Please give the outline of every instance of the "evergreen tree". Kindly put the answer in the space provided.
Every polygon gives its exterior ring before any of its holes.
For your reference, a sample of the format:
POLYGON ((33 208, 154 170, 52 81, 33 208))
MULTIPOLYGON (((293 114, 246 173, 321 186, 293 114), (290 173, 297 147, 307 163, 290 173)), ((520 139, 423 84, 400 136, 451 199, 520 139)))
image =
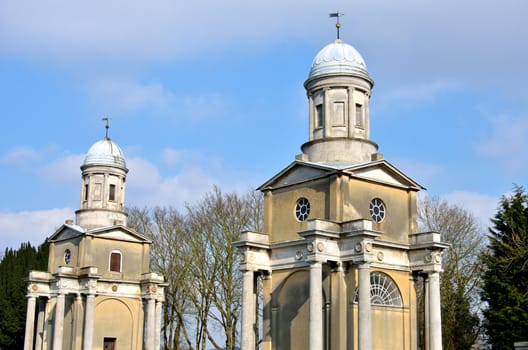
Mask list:
POLYGON ((22 244, 18 250, 6 249, 0 265, 0 350, 23 349, 25 327, 26 307, 27 303, 26 298, 26 281, 30 270, 47 270, 48 245, 47 242, 35 249, 29 242, 22 244))
POLYGON ((525 192, 523 187, 515 186, 512 196, 503 196, 499 204, 499 209, 492 221, 493 227, 489 229, 489 250, 483 255, 481 259, 486 269, 483 275, 484 284, 482 298, 489 306, 484 312, 486 332, 493 349, 513 349, 514 342, 528 340, 528 196, 525 192))

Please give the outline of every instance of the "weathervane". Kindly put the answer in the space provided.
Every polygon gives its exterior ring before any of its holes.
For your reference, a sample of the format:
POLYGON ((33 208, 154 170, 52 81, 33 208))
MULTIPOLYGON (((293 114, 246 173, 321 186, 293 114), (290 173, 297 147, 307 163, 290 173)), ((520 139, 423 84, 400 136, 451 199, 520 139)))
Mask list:
POLYGON ((336 19, 337 38, 338 39, 340 39, 340 29, 341 25, 339 21, 339 18, 343 16, 344 16, 344 14, 337 11, 337 12, 329 14, 329 17, 335 17, 336 19))
POLYGON ((103 117, 102 120, 106 122, 105 129, 106 129, 106 133, 105 137, 108 138, 109 121, 110 118, 106 117, 105 117, 103 117))

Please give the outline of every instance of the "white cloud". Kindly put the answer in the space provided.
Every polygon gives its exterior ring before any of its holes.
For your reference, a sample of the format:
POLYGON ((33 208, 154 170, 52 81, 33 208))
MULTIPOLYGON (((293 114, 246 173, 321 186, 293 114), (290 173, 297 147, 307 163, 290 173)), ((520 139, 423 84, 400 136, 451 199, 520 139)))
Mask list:
POLYGON ((26 166, 31 165, 35 162, 41 159, 42 154, 33 148, 26 146, 21 146, 13 149, 4 154, 0 159, 0 162, 11 165, 22 166, 26 166))
POLYGON ((190 95, 182 96, 177 95, 168 88, 157 82, 145 83, 137 82, 130 78, 115 77, 113 78, 108 77, 93 80, 85 85, 92 102, 103 115, 119 115, 128 114, 140 111, 148 111, 148 115, 160 115, 181 118, 188 120, 201 120, 221 117, 225 115, 230 103, 224 96, 215 93, 195 96, 190 95))
POLYGON ((491 127, 492 131, 490 135, 485 138, 487 139, 474 147, 479 154, 489 158, 500 166, 503 167, 511 173, 528 172, 528 164, 524 158, 524 153, 528 146, 528 117, 522 116, 500 115, 491 120, 491 127))
POLYGON ((81 175, 80 168, 85 156, 84 154, 70 154, 55 159, 46 165, 39 169, 38 174, 44 175, 44 176, 48 182, 71 185, 76 184, 80 184, 80 179, 81 175))
POLYGON ((201 154, 199 152, 190 150, 180 149, 168 148, 164 148, 161 153, 162 161, 167 165, 172 166, 177 165, 184 164, 189 161, 196 160, 197 156, 201 158, 201 154))
POLYGON ((142 158, 134 157, 127 160, 127 164, 130 170, 127 180, 127 205, 138 206, 171 206, 183 208, 186 203, 192 203, 198 200, 215 185, 219 185, 224 191, 245 191, 256 184, 251 182, 257 176, 252 176, 239 171, 225 168, 219 159, 211 159, 197 151, 166 149, 162 153, 162 160, 171 166, 172 173, 165 176, 160 175, 160 171, 156 165, 142 158))
POLYGON ((34 247, 44 242, 44 239, 54 233, 56 229, 62 225, 66 219, 73 219, 73 210, 69 208, 61 208, 59 209, 53 209, 32 211, 10 212, 0 212, 0 226, 2 229, 2 239, 0 242, 0 251, 3 252, 6 247, 17 249, 21 243, 29 241, 34 247))
MULTIPOLYGON (((62 62, 94 60, 107 63, 111 61, 123 65, 149 61, 166 61, 181 57, 189 58, 199 54, 204 55, 234 47, 252 49, 262 48, 272 42, 300 40, 318 43, 329 41, 334 34, 333 22, 326 14, 336 10, 334 5, 316 1, 291 2, 278 0, 259 2, 237 0, 220 3, 212 0, 194 1, 157 0, 153 1, 93 0, 88 2, 51 0, 5 0, 0 3, 0 51, 62 62)), ((514 78, 517 70, 524 65, 528 51, 527 46, 511 43, 522 43, 528 30, 524 24, 528 4, 521 0, 506 0, 500 3, 491 0, 445 1, 435 3, 412 0, 404 0, 392 3, 380 0, 361 3, 343 3, 338 6, 345 15, 343 19, 342 34, 345 39, 364 48, 366 52, 374 54, 372 64, 389 70, 401 77, 420 77, 424 74, 423 66, 444 76, 471 75, 475 79, 487 79, 486 75, 514 78)))
MULTIPOLYGON (((307 6, 301 7, 272 0, 264 3, 241 1, 235 1, 220 3, 212 1, 196 2, 187 2, 166 0, 146 1, 133 1, 116 0, 111 2, 96 0, 88 2, 65 2, 58 0, 37 1, 25 0, 4 0, 0 9, 0 38, 4 51, 27 53, 31 55, 52 57, 59 60, 112 59, 131 62, 146 60, 161 60, 176 56, 187 57, 196 53, 244 41, 256 45, 261 45, 263 41, 287 28, 299 32, 302 21, 291 22, 291 17, 301 9, 304 13, 316 13, 307 6)), ((304 20, 309 20, 309 16, 304 16, 304 20)))
POLYGON ((101 109, 112 115, 119 113, 126 113, 140 110, 159 111, 166 110, 171 103, 175 98, 174 94, 166 90, 160 83, 153 83, 141 84, 131 80, 106 78, 91 82, 87 87, 94 103, 101 109))
MULTIPOLYGON (((182 208, 186 202, 191 202, 197 200, 204 193, 211 188, 213 184, 217 183, 220 179, 215 180, 206 168, 201 168, 192 164, 185 164, 176 174, 164 177, 161 176, 156 165, 144 159, 137 157, 129 159, 127 164, 130 169, 127 184, 127 204, 135 206, 173 206, 182 208)), ((170 152, 173 156, 179 153, 185 155, 186 151, 171 150, 170 152)))
POLYGON ((442 166, 438 164, 432 163, 423 162, 415 160, 405 159, 398 159, 390 160, 390 162, 406 174, 412 174, 413 179, 422 184, 434 182, 432 180, 440 176, 445 173, 446 169, 442 166))
POLYGON ((459 83, 454 81, 440 80, 430 82, 419 82, 414 85, 409 85, 412 83, 402 84, 385 90, 376 100, 375 108, 390 110, 399 109, 411 109, 417 106, 433 102, 438 96, 460 87, 459 83))
POLYGON ((486 194, 473 192, 459 191, 455 191, 450 193, 442 194, 440 197, 445 200, 469 211, 478 219, 481 226, 485 231, 490 225, 490 219, 495 215, 500 198, 486 194))

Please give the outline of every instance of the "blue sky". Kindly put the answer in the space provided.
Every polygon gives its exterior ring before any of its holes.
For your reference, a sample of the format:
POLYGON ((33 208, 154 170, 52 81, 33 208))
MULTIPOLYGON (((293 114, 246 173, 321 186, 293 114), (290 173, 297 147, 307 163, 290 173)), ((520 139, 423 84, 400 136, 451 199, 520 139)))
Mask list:
POLYGON ((104 136, 103 116, 111 117, 110 137, 124 149, 130 171, 127 183, 127 204, 140 206, 169 205, 179 207, 197 200, 216 183, 227 191, 244 191, 258 186, 290 163, 308 137, 308 106, 303 85, 315 54, 335 38, 334 20, 328 17, 329 12, 343 12, 341 37, 361 53, 375 82, 371 104, 371 138, 378 143, 386 159, 426 187, 428 195, 436 195, 471 210, 483 223, 493 214, 500 196, 510 191, 514 184, 527 185, 528 165, 525 152, 528 147, 528 88, 527 2, 522 0, 479 0, 427 2, 417 0, 387 1, 277 1, 256 2, 235 0, 227 2, 162 0, 146 1, 122 1, 0 0, 0 138, 0 248, 17 247, 23 240, 39 244, 79 208, 80 166, 88 147, 104 136))

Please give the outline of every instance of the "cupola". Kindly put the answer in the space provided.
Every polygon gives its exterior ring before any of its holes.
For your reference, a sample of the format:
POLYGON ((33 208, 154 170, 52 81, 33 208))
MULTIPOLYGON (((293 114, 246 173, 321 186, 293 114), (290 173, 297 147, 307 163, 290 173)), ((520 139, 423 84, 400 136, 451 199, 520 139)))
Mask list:
POLYGON ((365 61, 356 49, 339 38, 324 47, 315 57, 307 79, 304 84, 309 102, 309 141, 302 145, 302 153, 299 158, 314 162, 326 162, 331 163, 338 162, 357 163, 369 161, 377 156, 378 145, 370 140, 370 119, 369 102, 372 88, 374 83, 368 73, 365 61))
POLYGON ((125 188, 126 176, 128 172, 124 155, 120 147, 107 136, 91 146, 81 166, 82 178, 80 208, 76 213, 76 224, 87 229, 116 225, 126 225, 126 219, 127 215, 124 210, 125 200, 125 188))

